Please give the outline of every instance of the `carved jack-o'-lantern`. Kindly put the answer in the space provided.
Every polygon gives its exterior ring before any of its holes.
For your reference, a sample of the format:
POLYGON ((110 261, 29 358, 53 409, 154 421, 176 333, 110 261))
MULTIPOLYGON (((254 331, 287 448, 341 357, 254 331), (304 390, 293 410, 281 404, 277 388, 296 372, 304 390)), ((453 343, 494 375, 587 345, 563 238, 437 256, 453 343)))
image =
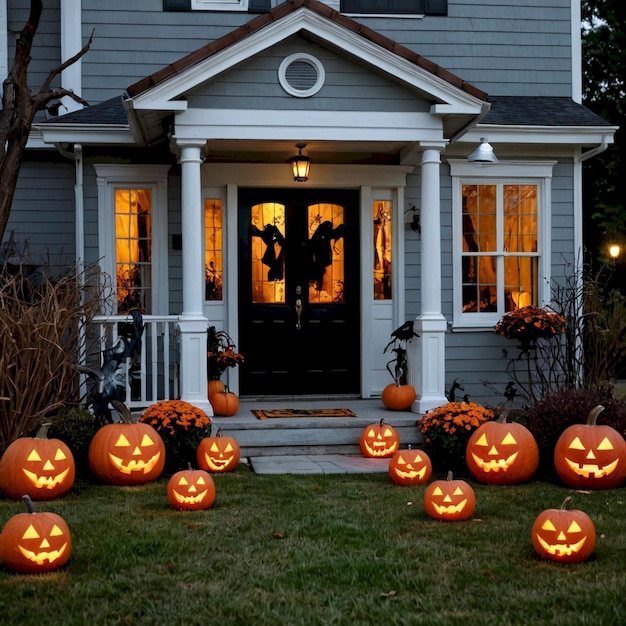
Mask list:
POLYGON ((471 436, 466 446, 466 462, 469 470, 476 479, 489 484, 517 484, 528 480, 534 475, 539 463, 539 450, 532 433, 523 425, 515 422, 509 423, 505 420, 509 411, 503 411, 498 420, 486 422, 480 425, 471 436))
POLYGON ((364 428, 360 437, 360 448, 363 456, 371 458, 380 458, 391 457, 397 450, 399 446, 399 436, 394 427, 384 424, 384 419, 381 419, 379 424, 371 424, 364 428))
POLYGON ((466 520, 473 514, 475 507, 475 495, 473 489, 465 480, 453 480, 453 472, 448 472, 447 479, 434 481, 427 487, 424 496, 424 510, 433 519, 449 521, 466 520))
POLYGON ((215 436, 207 437, 201 440, 197 448, 196 455, 197 463, 202 469, 215 473, 231 471, 237 468, 240 458, 240 448, 235 438, 222 436, 222 432, 219 428, 215 436))
POLYGON ((398 450, 390 460, 388 471, 391 478, 396 484, 403 485, 419 485, 423 484, 429 480, 432 474, 432 464, 430 459, 424 451, 420 450, 411 450, 409 446, 409 450, 398 450))
POLYGON ((168 500, 171 506, 179 510, 201 510, 211 507, 215 499, 215 488, 213 479, 205 470, 193 470, 190 464, 188 469, 177 472, 170 478, 167 488, 167 494, 168 500))
POLYGON ((626 477, 626 443, 618 431, 607 425, 597 425, 595 421, 604 408, 599 404, 590 412, 586 424, 576 424, 565 429, 558 439, 554 453, 554 460, 556 471, 563 482, 570 487, 586 489, 604 489, 618 487, 626 477))
POLYGON ((8 498, 19 499, 26 493, 34 500, 45 500, 61 497, 71 489, 75 478, 75 465, 73 456, 68 446, 60 439, 47 439, 46 434, 50 424, 45 423, 35 437, 24 437, 16 440, 8 446, 0 462, 0 488, 8 498))
POLYGON ((571 499, 570 495, 563 503, 560 509, 546 509, 538 515, 532 527, 532 539, 535 550, 542 557, 550 560, 567 563, 577 563, 586 560, 592 553, 595 545, 596 537, 595 527, 590 517, 584 511, 568 509, 571 499))
POLYGON ((17 514, 8 520, 0 534, 0 559, 6 568, 21 573, 36 573, 53 571, 64 565, 69 560, 71 549, 71 537, 69 529, 64 519, 54 513, 46 512, 36 512, 29 496, 23 496, 28 508, 28 513, 17 514))
POLYGON ((165 462, 165 449, 163 441, 157 431, 151 425, 141 422, 133 423, 129 409, 122 403, 114 401, 114 406, 121 412, 123 422, 105 425, 97 431, 91 442, 88 453, 89 466, 94 476, 106 483, 117 485, 131 485, 147 483, 156 480, 163 470, 165 462))

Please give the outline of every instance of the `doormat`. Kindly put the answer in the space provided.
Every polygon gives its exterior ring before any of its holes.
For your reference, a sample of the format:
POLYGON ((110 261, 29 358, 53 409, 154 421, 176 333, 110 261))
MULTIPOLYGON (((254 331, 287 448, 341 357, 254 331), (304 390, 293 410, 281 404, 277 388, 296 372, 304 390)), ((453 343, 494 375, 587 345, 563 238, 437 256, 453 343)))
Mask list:
POLYGON ((258 419, 279 418, 294 418, 317 417, 356 417, 356 414, 347 408, 343 408, 331 409, 287 409, 265 410, 252 410, 252 412, 258 419))

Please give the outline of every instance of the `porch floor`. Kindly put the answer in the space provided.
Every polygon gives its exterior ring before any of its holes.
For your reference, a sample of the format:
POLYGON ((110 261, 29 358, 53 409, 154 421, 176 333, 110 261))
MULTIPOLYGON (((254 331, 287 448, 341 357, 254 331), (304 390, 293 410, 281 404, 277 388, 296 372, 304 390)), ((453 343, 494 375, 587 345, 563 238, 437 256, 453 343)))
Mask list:
POLYGON ((416 448, 421 442, 421 436, 416 426, 419 414, 408 411, 389 411, 382 404, 380 398, 364 399, 350 397, 328 398, 276 398, 241 398, 238 413, 229 417, 213 417, 214 430, 221 429, 223 434, 235 437, 240 445, 242 453, 241 462, 247 464, 256 474, 333 474, 356 473, 383 473, 388 471, 389 459, 373 459, 362 457, 358 443, 360 433, 367 424, 378 423, 382 418, 400 432, 401 447, 412 445, 416 448), (307 418, 275 418, 259 420, 251 410, 264 409, 281 409, 349 408, 357 417, 307 418))

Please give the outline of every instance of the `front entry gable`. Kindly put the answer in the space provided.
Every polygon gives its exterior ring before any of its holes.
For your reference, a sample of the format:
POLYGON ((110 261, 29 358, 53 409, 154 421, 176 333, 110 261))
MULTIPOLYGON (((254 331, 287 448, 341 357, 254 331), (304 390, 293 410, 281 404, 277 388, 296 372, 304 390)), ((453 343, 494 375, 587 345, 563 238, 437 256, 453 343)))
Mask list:
MULTIPOLYGON (((342 59, 347 63, 359 65, 361 72, 367 72, 374 76, 385 76, 387 81, 410 92, 418 100, 429 103, 427 115, 436 116, 441 127, 438 139, 452 139, 479 120, 489 109, 485 93, 421 56, 314 0, 297 0, 281 5, 221 38, 128 88, 128 98, 125 103, 133 133, 139 142, 150 144, 165 139, 166 119, 174 113, 178 115, 190 109, 189 97, 201 92, 205 84, 222 81, 223 77, 257 58, 270 58, 275 50, 297 41, 308 47, 313 47, 342 59)), ((259 94, 263 95, 266 85, 262 78, 257 81, 259 94)), ((309 99, 305 99, 309 110, 319 111, 317 100, 314 107, 309 99)), ((276 69, 272 68, 272 82, 276 84, 276 69)), ((378 99, 372 99, 373 107, 378 106, 378 99)), ((290 97, 289 101, 292 105, 298 98, 290 97)))

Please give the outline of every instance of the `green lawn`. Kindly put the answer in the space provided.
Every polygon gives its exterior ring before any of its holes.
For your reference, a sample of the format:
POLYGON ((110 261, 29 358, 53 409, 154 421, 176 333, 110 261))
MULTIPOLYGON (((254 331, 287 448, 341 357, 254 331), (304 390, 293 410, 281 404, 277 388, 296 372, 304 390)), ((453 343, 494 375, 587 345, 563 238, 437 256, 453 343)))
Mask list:
MULTIPOLYGON (((485 486, 472 482, 478 503, 472 520, 465 522, 436 522, 426 516, 421 505, 425 487, 396 487, 386 474, 323 476, 258 476, 242 466, 234 473, 215 475, 217 495, 214 506, 207 511, 184 513, 170 509, 165 495, 167 479, 139 487, 111 487, 79 481, 63 500, 35 503, 36 509, 53 511, 64 517, 72 531, 73 549, 69 563, 59 572, 34 576, 13 574, 0 567, 0 623, 32 625, 116 624, 207 625, 457 624, 467 626, 490 624, 595 624, 605 626, 623 624, 626 614, 626 488, 584 494, 541 481, 517 486, 485 486), (593 558, 579 565, 562 565, 537 558, 529 534, 536 515, 545 508, 558 508, 567 495, 574 495, 573 507, 586 511, 595 523, 598 538, 593 558)), ((23 503, 0 498, 0 525, 25 508, 23 503)))

